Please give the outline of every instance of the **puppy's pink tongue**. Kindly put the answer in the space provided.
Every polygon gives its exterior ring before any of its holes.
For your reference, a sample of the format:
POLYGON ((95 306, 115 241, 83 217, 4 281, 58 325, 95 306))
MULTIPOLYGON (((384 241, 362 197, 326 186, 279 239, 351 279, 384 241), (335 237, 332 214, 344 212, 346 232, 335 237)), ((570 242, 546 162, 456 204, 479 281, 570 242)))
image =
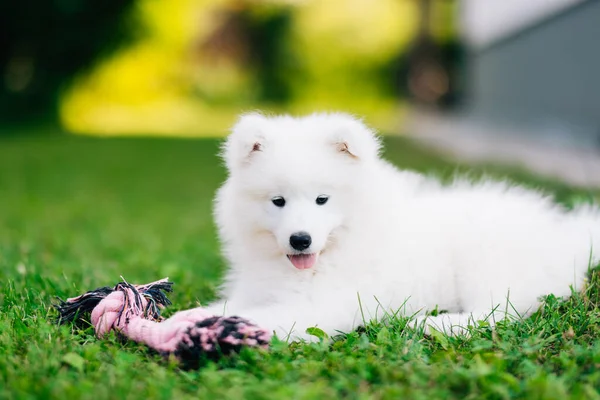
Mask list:
POLYGON ((288 257, 294 266, 298 269, 309 269, 315 264, 317 256, 316 254, 299 254, 297 255, 288 255, 288 257))

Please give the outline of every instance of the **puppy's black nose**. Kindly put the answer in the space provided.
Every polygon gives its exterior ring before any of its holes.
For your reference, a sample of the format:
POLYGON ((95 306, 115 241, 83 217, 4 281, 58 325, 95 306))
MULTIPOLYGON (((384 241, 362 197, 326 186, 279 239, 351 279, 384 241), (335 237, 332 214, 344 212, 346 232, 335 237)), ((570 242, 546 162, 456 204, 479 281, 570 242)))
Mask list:
POLYGON ((312 241, 311 237, 308 233, 304 232, 298 232, 290 235, 290 245, 296 250, 301 251, 307 249, 311 245, 312 241))

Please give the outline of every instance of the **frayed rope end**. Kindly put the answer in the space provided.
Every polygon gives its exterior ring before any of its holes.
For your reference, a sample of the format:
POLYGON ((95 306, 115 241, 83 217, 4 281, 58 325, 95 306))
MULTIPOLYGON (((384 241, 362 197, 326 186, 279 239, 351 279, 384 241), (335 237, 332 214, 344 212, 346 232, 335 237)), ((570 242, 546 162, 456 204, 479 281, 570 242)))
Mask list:
MULTIPOLYGON (((150 316, 149 320, 160 320, 160 308, 165 307, 172 304, 165 294, 172 291, 173 283, 168 281, 168 277, 161 280, 144 285, 132 285, 124 280, 113 287, 101 287, 76 297, 65 300, 58 299, 60 303, 53 307, 60 313, 55 321, 59 324, 63 324, 76 322, 82 319, 94 310, 96 306, 113 292, 120 291, 133 294, 133 304, 142 305, 141 297, 143 296, 147 302, 146 309, 143 314, 150 316)), ((128 302, 126 301, 122 304, 126 307, 128 302)))

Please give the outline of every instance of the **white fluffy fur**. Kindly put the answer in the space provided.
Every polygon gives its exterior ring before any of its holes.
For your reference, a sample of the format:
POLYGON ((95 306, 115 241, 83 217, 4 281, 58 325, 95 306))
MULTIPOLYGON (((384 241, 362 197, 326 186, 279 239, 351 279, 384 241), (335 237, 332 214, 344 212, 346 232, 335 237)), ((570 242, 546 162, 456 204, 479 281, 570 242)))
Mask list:
POLYGON ((230 265, 223 289, 223 299, 209 307, 215 312, 244 316, 276 332, 281 337, 303 338, 307 327, 317 326, 330 334, 350 331, 368 319, 385 317, 385 313, 400 311, 405 315, 422 314, 437 307, 450 313, 428 319, 428 323, 451 332, 450 325, 467 325, 468 318, 494 320, 509 315, 526 315, 537 308, 540 296, 552 293, 558 296, 570 295, 570 286, 581 287, 594 249, 600 248, 600 212, 590 207, 566 212, 543 195, 514 185, 489 181, 474 184, 462 179, 447 187, 414 172, 400 171, 379 157, 380 144, 373 132, 357 119, 344 114, 316 114, 301 118, 287 116, 269 117, 258 114, 249 114, 241 117, 224 146, 224 156, 230 175, 217 194, 215 213, 225 255, 230 265), (289 245, 289 235, 299 231, 309 232, 313 242, 308 252, 320 253, 315 267, 307 270, 296 269, 285 255, 295 252, 289 245), (274 196, 284 196, 286 206, 280 209, 270 202, 274 196), (331 196, 327 204, 318 206, 314 199, 323 194, 331 196))

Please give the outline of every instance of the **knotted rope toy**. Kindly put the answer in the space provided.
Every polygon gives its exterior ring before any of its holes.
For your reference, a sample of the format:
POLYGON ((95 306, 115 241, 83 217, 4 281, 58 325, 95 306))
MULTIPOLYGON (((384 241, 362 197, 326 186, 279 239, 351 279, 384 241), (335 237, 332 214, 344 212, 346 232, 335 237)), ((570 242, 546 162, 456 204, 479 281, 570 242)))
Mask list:
POLYGON ((165 319, 160 315, 160 310, 171 304, 165 293, 172 291, 172 283, 165 279, 143 285, 133 285, 123 281, 113 287, 102 287, 73 298, 68 299, 55 306, 59 313, 58 324, 81 321, 89 312, 97 337, 102 338, 111 331, 115 331, 127 338, 143 344, 166 356, 173 355, 187 368, 197 367, 202 359, 215 360, 221 356, 240 351, 242 347, 268 348, 271 337, 270 333, 247 320, 236 316, 226 317, 214 316, 201 307, 175 313, 172 317, 165 319))

